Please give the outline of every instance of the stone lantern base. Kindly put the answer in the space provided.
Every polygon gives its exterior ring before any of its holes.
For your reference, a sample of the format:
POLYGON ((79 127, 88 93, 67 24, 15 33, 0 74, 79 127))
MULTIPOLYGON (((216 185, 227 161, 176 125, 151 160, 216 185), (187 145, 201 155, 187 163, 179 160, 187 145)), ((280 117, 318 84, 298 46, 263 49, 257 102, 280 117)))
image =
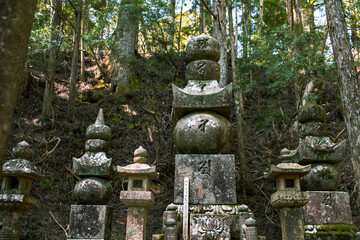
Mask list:
POLYGON ((111 208, 106 205, 71 205, 70 219, 69 228, 68 240, 82 240, 87 239, 100 240, 107 240, 111 239, 111 218, 112 212, 111 208))

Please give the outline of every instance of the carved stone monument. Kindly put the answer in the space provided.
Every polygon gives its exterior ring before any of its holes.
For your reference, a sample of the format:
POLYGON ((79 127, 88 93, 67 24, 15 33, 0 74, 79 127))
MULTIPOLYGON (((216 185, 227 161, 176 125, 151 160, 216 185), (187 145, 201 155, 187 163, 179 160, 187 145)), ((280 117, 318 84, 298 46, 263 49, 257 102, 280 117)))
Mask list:
POLYGON ((126 240, 146 240, 146 225, 147 209, 153 205, 155 201, 153 193, 150 190, 150 180, 157 179, 158 177, 155 166, 152 167, 147 164, 147 151, 140 146, 134 153, 134 163, 124 167, 117 166, 118 173, 123 177, 128 179, 128 191, 122 191, 120 197, 121 201, 128 207, 127 214, 126 240))
POLYGON ((109 147, 109 141, 111 137, 111 131, 109 127, 105 125, 102 108, 100 110, 95 123, 87 128, 86 132, 87 140, 85 146, 86 153, 80 158, 73 158, 73 169, 76 174, 82 178, 75 186, 75 195, 78 201, 77 205, 71 205, 68 240, 93 239, 98 239, 107 240, 111 238, 111 223, 112 213, 111 208, 106 205, 112 196, 112 187, 109 181, 115 177, 116 170, 111 158, 107 158, 106 153, 109 147))
POLYGON ((306 191, 310 201, 303 207, 304 217, 305 239, 317 239, 321 240, 330 239, 360 239, 357 228, 353 225, 350 204, 349 193, 337 191, 341 180, 339 171, 334 164, 344 160, 345 151, 346 145, 345 141, 338 143, 334 143, 327 135, 327 126, 325 123, 326 113, 323 107, 313 103, 309 103, 300 109, 298 116, 299 124, 300 122, 299 131, 300 136, 298 150, 290 151, 293 161, 300 164, 311 164, 311 169, 309 173, 301 178, 301 188, 306 191))
POLYGON ((35 166, 26 159, 30 158, 32 154, 32 149, 31 151, 30 146, 27 142, 22 141, 13 149, 13 153, 16 158, 5 162, 2 168, 2 181, 0 193, 0 240, 18 240, 20 231, 20 220, 23 213, 38 202, 36 199, 30 196, 31 185, 33 180, 39 180, 44 177, 35 166))
MULTIPOLYGON (((239 239, 256 240, 258 235, 253 232, 256 221, 249 222, 249 228, 244 231, 246 227, 245 222, 252 215, 249 209, 243 205, 236 204, 235 160, 234 155, 230 153, 233 143, 233 130, 229 121, 230 114, 232 107, 232 83, 223 88, 219 87, 220 69, 219 65, 220 47, 216 39, 203 34, 193 38, 188 42, 186 55, 189 63, 186 69, 186 78, 188 82, 184 90, 173 84, 173 95, 174 99, 173 106, 176 125, 174 129, 174 142, 178 152, 175 156, 175 177, 174 204, 170 204, 164 214, 164 239, 239 239), (184 179, 189 179, 189 198, 184 191, 184 179), (187 229, 189 225, 189 232, 183 233, 183 228, 187 229)), ((154 235, 153 239, 158 239, 161 235, 154 235)))

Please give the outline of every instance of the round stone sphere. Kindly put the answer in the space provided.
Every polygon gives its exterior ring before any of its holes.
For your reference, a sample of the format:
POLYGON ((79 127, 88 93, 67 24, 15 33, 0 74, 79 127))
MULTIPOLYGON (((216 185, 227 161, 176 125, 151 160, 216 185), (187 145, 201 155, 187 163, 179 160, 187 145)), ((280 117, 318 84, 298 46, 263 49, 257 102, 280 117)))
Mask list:
POLYGON ((233 130, 229 121, 225 117, 213 112, 193 112, 181 118, 177 123, 174 130, 175 145, 180 153, 189 154, 215 154, 220 153, 224 154, 229 153, 232 148, 233 142, 233 130))
POLYGON ((219 61, 220 55, 220 45, 218 41, 214 38, 205 34, 201 34, 200 36, 197 36, 190 39, 187 45, 186 54, 186 58, 188 62, 190 62, 203 59, 215 61, 215 62, 219 61))
POLYGON ((87 179, 83 179, 76 184, 75 189, 75 195, 77 199, 80 204, 96 204, 94 205, 102 204, 106 204, 110 199, 112 195, 112 187, 109 181, 97 178, 85 178, 87 179))
POLYGON ((330 164, 320 163, 316 164, 311 164, 312 168, 308 174, 301 178, 301 189, 307 191, 332 191, 337 190, 338 186, 339 188, 341 177, 340 179, 340 174, 336 167, 330 164))
POLYGON ((326 114, 325 109, 321 106, 317 104, 311 103, 304 105, 299 111, 298 115, 298 119, 301 124, 302 123, 313 121, 324 122, 326 118, 326 114))

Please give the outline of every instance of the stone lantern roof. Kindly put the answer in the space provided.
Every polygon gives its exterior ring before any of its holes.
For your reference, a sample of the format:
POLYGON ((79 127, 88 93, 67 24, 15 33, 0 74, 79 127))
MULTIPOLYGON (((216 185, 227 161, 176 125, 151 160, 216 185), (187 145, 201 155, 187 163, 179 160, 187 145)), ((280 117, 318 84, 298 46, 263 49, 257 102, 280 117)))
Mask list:
POLYGON ((139 148, 134 151, 134 164, 131 164, 124 167, 118 166, 117 167, 117 171, 121 176, 125 178, 130 176, 136 176, 136 175, 145 177, 149 177, 150 180, 159 178, 158 177, 158 173, 156 171, 156 167, 154 166, 149 166, 147 163, 146 165, 147 159, 146 160, 147 155, 147 151, 141 146, 139 148))
POLYGON ((300 177, 305 175, 310 171, 311 167, 311 165, 309 165, 303 166, 296 163, 281 163, 277 165, 271 165, 271 167, 269 171, 265 174, 265 177, 269 179, 276 179, 278 176, 283 175, 296 175, 300 177))
POLYGON ((14 154, 16 158, 5 162, 2 168, 2 176, 16 176, 16 177, 20 176, 29 178, 33 180, 39 180, 43 178, 44 176, 32 163, 25 159, 23 158, 29 158, 32 154, 32 150, 31 152, 30 145, 25 141, 21 141, 23 142, 18 143, 16 147, 12 149, 14 154))

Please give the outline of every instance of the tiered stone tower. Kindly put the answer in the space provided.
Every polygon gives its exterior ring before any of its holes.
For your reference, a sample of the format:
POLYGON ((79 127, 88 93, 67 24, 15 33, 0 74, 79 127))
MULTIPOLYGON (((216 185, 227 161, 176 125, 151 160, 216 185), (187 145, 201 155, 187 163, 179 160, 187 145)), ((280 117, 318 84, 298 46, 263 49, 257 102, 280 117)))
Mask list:
POLYGON ((99 239, 106 240, 111 238, 111 221, 112 213, 111 208, 106 205, 112 196, 112 187, 109 181, 115 177, 116 168, 113 164, 112 159, 107 158, 106 153, 109 147, 109 141, 111 137, 111 129, 104 124, 104 118, 102 109, 100 109, 96 122, 88 127, 86 133, 87 140, 85 146, 86 153, 80 158, 73 158, 73 169, 76 174, 82 178, 75 186, 75 195, 78 201, 78 205, 71 205, 69 229, 68 239, 76 240, 85 239, 99 239))
POLYGON ((246 237, 247 240, 257 239, 256 223, 249 209, 244 205, 236 205, 235 159, 234 155, 230 154, 233 142, 233 130, 229 121, 230 112, 232 107, 232 83, 223 88, 219 88, 220 69, 219 64, 220 48, 218 40, 203 34, 189 40, 187 48, 187 59, 189 63, 186 70, 187 85, 183 90, 173 85, 174 101, 173 105, 176 124, 174 132, 174 139, 176 148, 179 153, 175 155, 175 177, 174 204, 169 205, 164 215, 164 239, 242 239, 246 237))
POLYGON ((44 176, 30 161, 26 160, 31 157, 32 153, 30 146, 26 141, 21 141, 13 150, 14 158, 5 162, 2 168, 2 181, 0 193, 0 240, 18 240, 20 232, 20 220, 23 213, 38 202, 36 199, 30 196, 30 192, 33 180, 41 180, 44 176))
POLYGON ((327 135, 327 126, 325 123, 326 114, 324 108, 319 105, 311 103, 301 108, 298 115, 298 119, 300 123, 299 130, 300 137, 298 151, 292 151, 293 159, 300 164, 311 164, 311 169, 309 173, 301 178, 301 188, 306 191, 310 201, 303 207, 304 215, 305 239, 360 239, 360 236, 357 234, 358 230, 352 223, 352 219, 349 196, 347 192, 337 191, 341 179, 339 171, 334 164, 344 160, 346 144, 344 140, 338 144, 334 143, 327 135))

